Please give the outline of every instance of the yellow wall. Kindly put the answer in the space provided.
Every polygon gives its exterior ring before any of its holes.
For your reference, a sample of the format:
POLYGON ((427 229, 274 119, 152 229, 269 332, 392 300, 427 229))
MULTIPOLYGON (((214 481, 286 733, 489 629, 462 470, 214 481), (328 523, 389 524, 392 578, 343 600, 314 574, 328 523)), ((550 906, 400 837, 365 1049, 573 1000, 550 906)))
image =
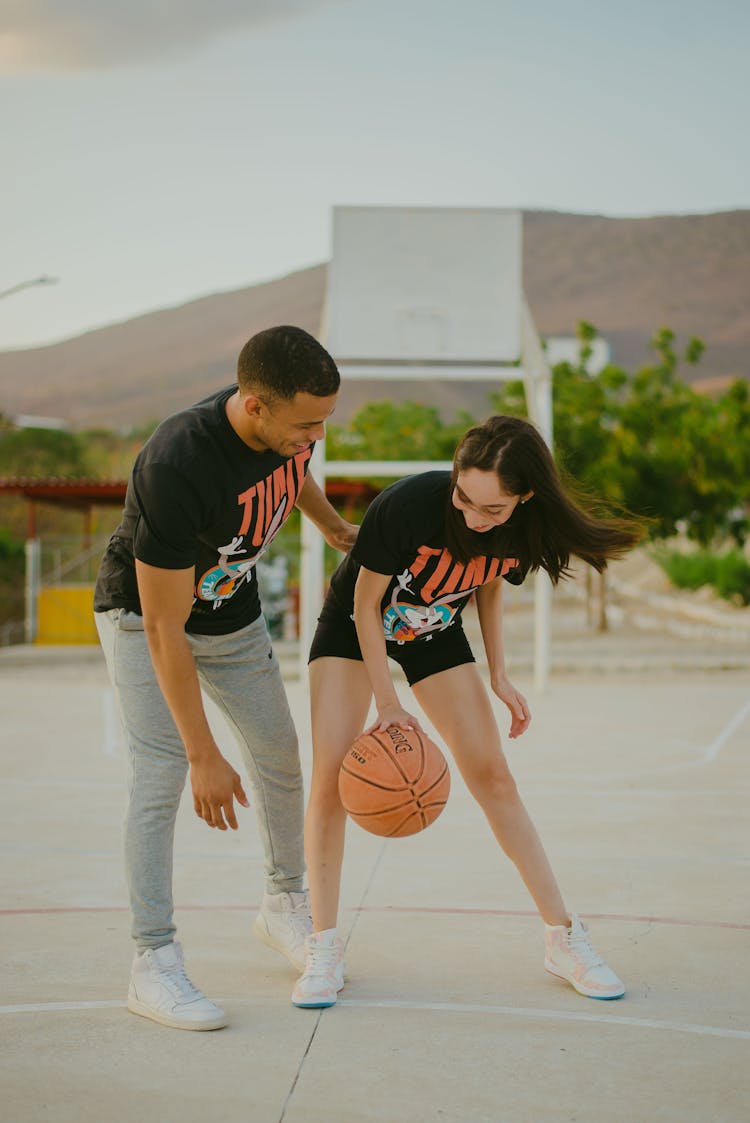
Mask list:
POLYGON ((40 591, 37 604, 38 614, 38 630, 36 644, 98 644, 98 637, 93 618, 93 585, 82 585, 48 586, 40 591))

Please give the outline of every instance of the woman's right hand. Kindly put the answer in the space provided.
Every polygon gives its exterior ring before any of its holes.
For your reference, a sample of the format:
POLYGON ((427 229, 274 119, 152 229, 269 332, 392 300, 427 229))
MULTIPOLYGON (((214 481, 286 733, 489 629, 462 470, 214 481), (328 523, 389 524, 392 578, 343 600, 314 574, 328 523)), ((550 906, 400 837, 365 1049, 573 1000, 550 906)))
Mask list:
POLYGON ((372 733, 378 731, 384 731, 393 725, 404 730, 414 730, 422 735, 426 735, 418 719, 403 708, 400 703, 396 702, 377 707, 377 719, 370 727, 366 729, 364 733, 372 733))
POLYGON ((509 733, 509 738, 514 739, 524 733, 528 727, 531 719, 530 709, 526 699, 509 680, 505 674, 497 674, 492 676, 491 681, 492 690, 506 705, 511 715, 511 727, 509 733))

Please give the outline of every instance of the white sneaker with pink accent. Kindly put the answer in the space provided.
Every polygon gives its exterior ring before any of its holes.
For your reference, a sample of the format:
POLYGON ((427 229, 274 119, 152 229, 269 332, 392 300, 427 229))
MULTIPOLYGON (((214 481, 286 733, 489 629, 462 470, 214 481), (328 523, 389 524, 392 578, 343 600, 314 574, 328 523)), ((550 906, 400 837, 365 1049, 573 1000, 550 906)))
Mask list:
POLYGON ((336 1002, 338 993, 344 986, 344 945, 335 928, 309 935, 306 940, 306 962, 304 972, 295 985, 292 995, 292 1002, 295 1006, 305 1008, 320 1008, 332 1006, 336 1002))
POLYGON ((546 926, 545 954, 545 969, 550 973, 569 982, 579 993, 587 997, 605 1000, 617 999, 625 994, 624 984, 591 945, 587 927, 576 914, 572 914, 570 926, 546 926))

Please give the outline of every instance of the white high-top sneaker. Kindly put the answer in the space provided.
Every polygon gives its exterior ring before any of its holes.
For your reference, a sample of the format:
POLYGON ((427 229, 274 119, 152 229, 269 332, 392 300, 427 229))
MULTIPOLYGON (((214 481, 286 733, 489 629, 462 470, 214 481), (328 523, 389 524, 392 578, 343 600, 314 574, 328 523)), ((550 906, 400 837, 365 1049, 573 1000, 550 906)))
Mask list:
POLYGON ((570 929, 566 926, 546 926, 545 955, 545 970, 567 981, 582 995, 598 999, 619 999, 625 992, 624 984, 591 945, 587 927, 576 914, 572 914, 570 929))
POLYGON ((296 1006, 306 1008, 318 1008, 331 1006, 336 1003, 338 993, 344 986, 344 945, 335 928, 308 935, 306 942, 306 963, 304 972, 295 985, 292 996, 292 1003, 296 1006))
POLYGON ((224 1011, 206 997, 191 981, 185 971, 181 943, 176 941, 135 955, 132 966, 127 1006, 130 1011, 173 1028, 202 1031, 220 1029, 229 1023, 224 1011))
POLYGON ((261 908, 253 924, 253 932, 261 941, 283 954, 298 971, 303 971, 305 966, 305 940, 312 930, 309 896, 307 890, 298 892, 283 892, 279 894, 264 893, 261 908))

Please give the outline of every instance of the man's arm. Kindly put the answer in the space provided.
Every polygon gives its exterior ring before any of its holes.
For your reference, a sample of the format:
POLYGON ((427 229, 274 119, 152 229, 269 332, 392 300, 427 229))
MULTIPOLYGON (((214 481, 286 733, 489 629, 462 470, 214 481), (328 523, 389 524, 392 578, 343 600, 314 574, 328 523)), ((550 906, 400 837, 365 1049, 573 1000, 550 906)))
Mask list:
POLYGON ((158 682, 186 749, 196 814, 212 827, 237 829, 233 798, 245 806, 249 806, 239 775, 223 757, 213 737, 205 715, 195 663, 185 632, 185 626, 193 601, 194 569, 167 570, 151 566, 136 560, 136 573, 146 635, 158 682))
POLYGON ((296 505, 317 527, 330 546, 344 553, 349 551, 355 543, 359 528, 343 519, 328 501, 323 491, 309 472, 296 500, 296 505))

